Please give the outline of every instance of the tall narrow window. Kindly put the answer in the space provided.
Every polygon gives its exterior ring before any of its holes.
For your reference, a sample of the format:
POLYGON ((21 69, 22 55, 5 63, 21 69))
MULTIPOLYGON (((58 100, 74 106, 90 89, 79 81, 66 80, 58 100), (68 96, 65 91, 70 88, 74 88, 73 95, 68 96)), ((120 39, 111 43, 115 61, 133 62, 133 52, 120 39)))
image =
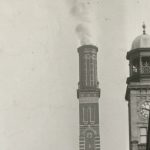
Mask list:
POLYGON ((91 67, 92 65, 91 78, 92 86, 94 86, 94 55, 92 55, 92 62, 91 67))
POLYGON ((90 55, 88 53, 87 58, 87 84, 89 88, 90 85, 90 55))
POLYGON ((87 82, 88 79, 87 78, 88 74, 87 69, 87 58, 88 60, 87 55, 85 55, 85 85, 87 86, 88 85, 87 82))
POLYGON ((83 109, 83 122, 87 122, 88 120, 87 108, 83 107, 82 111, 83 109))
POLYGON ((94 107, 91 107, 91 111, 90 115, 91 113, 90 117, 90 121, 93 122, 95 121, 95 112, 94 107))
POLYGON ((140 142, 141 144, 145 144, 146 143, 147 133, 147 128, 145 127, 141 127, 140 130, 140 142))

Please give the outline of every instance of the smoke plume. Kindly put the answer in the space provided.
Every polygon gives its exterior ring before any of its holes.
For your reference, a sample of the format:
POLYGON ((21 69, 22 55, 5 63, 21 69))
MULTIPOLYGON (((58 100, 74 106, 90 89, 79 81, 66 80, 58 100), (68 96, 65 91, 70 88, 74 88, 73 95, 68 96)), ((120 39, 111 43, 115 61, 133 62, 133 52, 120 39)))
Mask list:
POLYGON ((71 11, 70 11, 73 16, 77 21, 78 23, 75 30, 79 38, 81 45, 94 44, 96 44, 97 34, 97 23, 96 19, 97 13, 97 5, 99 4, 99 0, 73 0, 72 2, 72 6, 71 11))

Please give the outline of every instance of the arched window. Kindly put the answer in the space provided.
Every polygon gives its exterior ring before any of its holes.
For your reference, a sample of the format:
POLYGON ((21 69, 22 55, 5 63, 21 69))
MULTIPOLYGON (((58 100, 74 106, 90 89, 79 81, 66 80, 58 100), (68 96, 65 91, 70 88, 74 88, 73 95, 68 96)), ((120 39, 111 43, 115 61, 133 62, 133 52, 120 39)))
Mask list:
POLYGON ((139 59, 135 59, 131 61, 133 62, 131 64, 132 68, 132 74, 134 74, 138 73, 139 65, 139 59))
POLYGON ((150 74, 150 57, 142 57, 141 62, 142 60, 142 64, 141 73, 146 74, 150 74))
POLYGON ((87 131, 85 135, 85 149, 88 150, 95 150, 94 136, 94 135, 93 131, 87 131))

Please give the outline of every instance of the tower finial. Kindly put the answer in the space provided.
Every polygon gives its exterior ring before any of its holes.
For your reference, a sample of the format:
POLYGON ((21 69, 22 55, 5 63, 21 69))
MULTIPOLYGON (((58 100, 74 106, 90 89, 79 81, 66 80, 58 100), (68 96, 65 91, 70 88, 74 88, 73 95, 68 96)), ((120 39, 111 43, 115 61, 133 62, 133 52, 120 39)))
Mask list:
POLYGON ((143 26, 142 24, 143 30, 143 34, 146 34, 146 29, 145 31, 146 27, 146 26, 144 22, 143 21, 143 26))

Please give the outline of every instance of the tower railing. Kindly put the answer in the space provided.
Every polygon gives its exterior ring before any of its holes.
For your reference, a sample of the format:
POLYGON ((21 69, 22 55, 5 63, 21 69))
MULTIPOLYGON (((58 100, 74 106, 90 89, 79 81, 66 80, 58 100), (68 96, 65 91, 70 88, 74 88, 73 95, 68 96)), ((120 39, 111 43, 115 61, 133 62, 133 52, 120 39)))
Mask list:
POLYGON ((144 74, 148 74, 146 75, 150 74, 150 66, 148 65, 144 65, 146 66, 143 66, 135 68, 132 69, 132 74, 131 75, 144 74))
POLYGON ((140 70, 141 74, 150 74, 150 66, 146 65, 147 66, 142 66, 140 70))

